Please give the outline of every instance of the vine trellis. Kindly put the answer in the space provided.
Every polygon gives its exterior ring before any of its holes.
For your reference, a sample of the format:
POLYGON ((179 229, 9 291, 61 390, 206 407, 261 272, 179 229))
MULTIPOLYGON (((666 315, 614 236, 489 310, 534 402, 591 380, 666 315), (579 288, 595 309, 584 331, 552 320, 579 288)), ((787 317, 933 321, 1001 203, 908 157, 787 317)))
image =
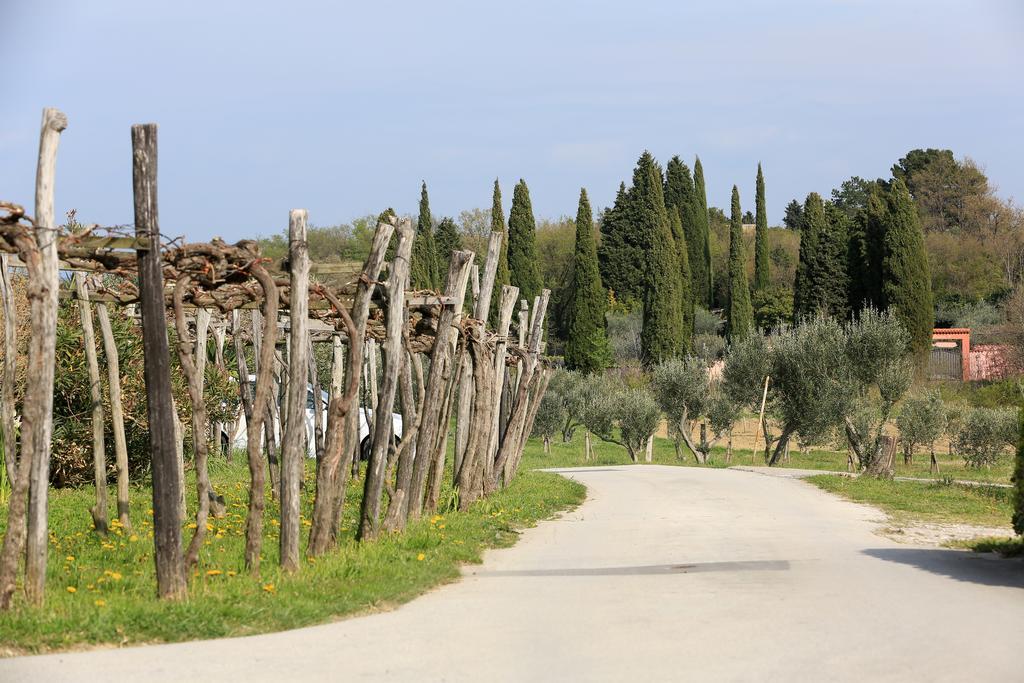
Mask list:
POLYGON ((107 305, 134 305, 141 315, 152 475, 154 546, 158 596, 174 599, 187 595, 187 571, 198 562, 209 515, 219 501, 206 472, 209 453, 203 382, 211 324, 220 364, 227 336, 233 340, 246 433, 250 485, 245 550, 245 567, 258 575, 268 475, 270 495, 280 497, 280 563, 288 572, 299 569, 300 535, 299 503, 307 436, 306 395, 312 384, 314 399, 315 492, 307 555, 330 553, 337 541, 346 485, 359 471, 359 410, 369 415, 368 457, 357 538, 366 541, 438 509, 451 421, 455 417, 453 479, 461 509, 513 479, 551 372, 541 353, 548 290, 531 302, 519 300, 516 286, 501 287, 496 329, 486 329, 503 233, 492 233, 482 271, 469 251, 453 251, 442 292, 409 291, 409 264, 414 232, 409 220, 390 217, 379 222, 363 267, 309 263, 305 210, 290 211, 288 259, 276 263, 262 255, 257 241, 184 243, 160 238, 157 204, 157 126, 146 124, 132 126, 134 235, 125 226, 58 228, 54 216, 53 193, 58 141, 68 122, 62 113, 48 108, 43 113, 34 218, 16 203, 0 202, 0 303, 5 321, 0 416, 10 494, 7 529, 0 554, 0 609, 11 606, 22 557, 25 564, 25 592, 30 603, 43 603, 46 576, 47 518, 57 308, 61 297, 78 300, 90 376, 97 503, 91 511, 96 532, 106 533, 107 482, 99 372, 92 308, 96 308, 107 364, 117 472, 117 508, 120 524, 129 528, 127 467, 116 350, 107 305), (187 382, 192 418, 197 507, 193 536, 183 546, 184 460, 170 380, 169 320, 176 330, 176 353, 187 382), (16 341, 11 268, 21 268, 31 316, 27 377, 18 417, 13 388, 16 341), (333 356, 329 397, 324 421, 313 346, 330 342, 333 356), (344 276, 341 286, 310 281, 310 273, 344 276), (60 287, 60 270, 75 271, 74 288, 60 287), (396 405, 404 423, 400 440, 391 426, 396 405), (508 337, 518 301, 518 340, 508 337), (240 310, 251 309, 249 330, 244 328, 240 310), (251 345, 255 368, 247 368, 246 351, 251 345), (392 241, 396 245, 390 263, 385 259, 392 241))

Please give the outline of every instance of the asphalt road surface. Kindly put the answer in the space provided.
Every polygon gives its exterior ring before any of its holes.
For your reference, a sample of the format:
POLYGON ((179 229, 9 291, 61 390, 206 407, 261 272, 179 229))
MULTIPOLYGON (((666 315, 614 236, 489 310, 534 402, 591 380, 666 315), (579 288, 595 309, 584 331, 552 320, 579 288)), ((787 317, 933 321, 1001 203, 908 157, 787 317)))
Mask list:
POLYGON ((525 532, 516 547, 487 553, 484 564, 465 568, 463 580, 435 590, 396 610, 288 632, 233 639, 0 660, 0 681, 335 681, 831 681, 946 681, 1024 681, 1020 649, 1024 635, 1024 563, 951 550, 900 545, 874 533, 883 516, 875 509, 844 502, 801 481, 741 471, 657 466, 630 466, 564 470, 588 486, 588 500, 577 510, 525 532))

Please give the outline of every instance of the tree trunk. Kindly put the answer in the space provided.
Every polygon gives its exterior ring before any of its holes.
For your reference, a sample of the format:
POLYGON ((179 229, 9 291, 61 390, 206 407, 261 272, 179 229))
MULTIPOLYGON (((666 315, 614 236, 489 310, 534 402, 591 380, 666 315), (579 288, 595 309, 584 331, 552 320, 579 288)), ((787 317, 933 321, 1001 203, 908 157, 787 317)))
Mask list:
POLYGON ((938 462, 935 455, 934 444, 930 449, 930 473, 934 474, 938 474, 940 470, 938 462))
POLYGON ((645 461, 649 463, 653 462, 653 451, 654 439, 653 435, 648 437, 646 444, 645 461))
POLYGON ((108 515, 107 476, 105 454, 103 399, 91 306, 88 297, 88 290, 84 275, 80 272, 74 276, 85 355, 90 383, 92 442, 96 503, 90 510, 95 530, 102 535, 106 535, 108 531, 108 515))
POLYGON ((585 430, 585 461, 589 461, 592 456, 592 444, 591 433, 589 430, 585 430))
MULTIPOLYGON (((192 430, 197 497, 196 527, 184 557, 184 568, 187 573, 197 563, 200 550, 204 541, 209 510, 210 485, 207 465, 208 455, 208 444, 206 436, 207 414, 203 397, 203 376, 200 370, 201 364, 196 361, 196 356, 203 351, 198 342, 194 343, 189 339, 188 328, 184 315, 183 296, 191 284, 191 278, 186 275, 178 279, 175 285, 173 297, 175 321, 178 339, 178 355, 182 371, 186 378, 189 396, 192 407, 192 430)), ((197 332, 203 325, 197 316, 197 332)))
POLYGON ((344 377, 344 392, 332 396, 329 404, 324 456, 318 463, 316 473, 316 489, 310 538, 307 551, 310 556, 322 555, 335 546, 350 468, 349 457, 358 466, 358 458, 355 454, 359 439, 358 427, 359 391, 362 375, 363 343, 370 305, 376 281, 383 266, 388 245, 395 228, 391 222, 379 222, 357 286, 351 312, 325 290, 325 294, 340 317, 349 341, 347 371, 344 377))
POLYGON ((119 522, 126 532, 131 533, 129 490, 130 480, 119 365, 119 354, 114 336, 107 306, 100 302, 97 306, 97 315, 101 332, 108 373, 108 381, 111 409, 112 432, 114 440, 115 456, 117 475, 117 508, 119 522))

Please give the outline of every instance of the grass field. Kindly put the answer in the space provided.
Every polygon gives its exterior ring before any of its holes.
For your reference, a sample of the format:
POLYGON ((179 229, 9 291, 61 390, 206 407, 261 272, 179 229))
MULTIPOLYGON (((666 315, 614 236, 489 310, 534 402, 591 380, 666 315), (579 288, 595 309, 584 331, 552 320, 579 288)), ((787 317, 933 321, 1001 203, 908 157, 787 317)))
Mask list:
POLYGON ((943 483, 900 481, 870 478, 854 478, 832 475, 817 475, 806 480, 824 489, 853 501, 877 506, 893 517, 895 522, 922 521, 958 523, 986 526, 1008 526, 1012 515, 1012 490, 1004 488, 943 483))
MULTIPOLYGON (((362 611, 384 609, 410 599, 436 585, 458 578, 460 563, 479 563, 483 549, 512 545, 519 530, 583 501, 584 486, 552 474, 524 471, 511 486, 464 513, 446 511, 410 525, 406 531, 362 546, 353 540, 362 482, 349 486, 340 550, 315 561, 306 559, 299 573, 289 577, 278 571, 277 505, 268 505, 261 577, 247 576, 242 567, 247 470, 240 457, 233 466, 220 461, 212 466, 211 477, 217 491, 225 496, 228 513, 223 519, 212 519, 198 569, 190 576, 190 600, 178 603, 156 601, 149 489, 139 487, 131 490, 133 533, 116 528, 105 538, 93 534, 88 509, 95 499, 92 487, 51 491, 51 530, 46 605, 38 610, 20 605, 13 611, 0 614, 0 654, 35 652, 95 644, 134 644, 242 635, 295 628, 362 611)), ((303 499, 303 528, 307 530, 312 501, 309 489, 303 499)), ((306 481, 313 482, 311 466, 306 481)), ((186 542, 192 530, 185 526, 186 542)))

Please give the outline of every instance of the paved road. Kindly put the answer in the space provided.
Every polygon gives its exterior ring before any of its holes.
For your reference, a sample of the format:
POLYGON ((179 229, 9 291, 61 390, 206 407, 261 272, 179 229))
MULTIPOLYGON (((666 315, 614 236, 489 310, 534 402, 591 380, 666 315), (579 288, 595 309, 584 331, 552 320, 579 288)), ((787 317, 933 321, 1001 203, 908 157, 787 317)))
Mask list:
POLYGON ((323 681, 604 681, 759 680, 792 681, 1022 680, 1020 646, 1024 628, 1024 563, 989 559, 957 551, 901 546, 872 533, 881 516, 873 509, 840 501, 801 481, 736 471, 635 465, 565 471, 590 487, 588 501, 576 511, 527 532, 514 548, 489 553, 484 565, 467 568, 466 577, 394 611, 291 632, 235 639, 0 661, 0 681, 323 681))

